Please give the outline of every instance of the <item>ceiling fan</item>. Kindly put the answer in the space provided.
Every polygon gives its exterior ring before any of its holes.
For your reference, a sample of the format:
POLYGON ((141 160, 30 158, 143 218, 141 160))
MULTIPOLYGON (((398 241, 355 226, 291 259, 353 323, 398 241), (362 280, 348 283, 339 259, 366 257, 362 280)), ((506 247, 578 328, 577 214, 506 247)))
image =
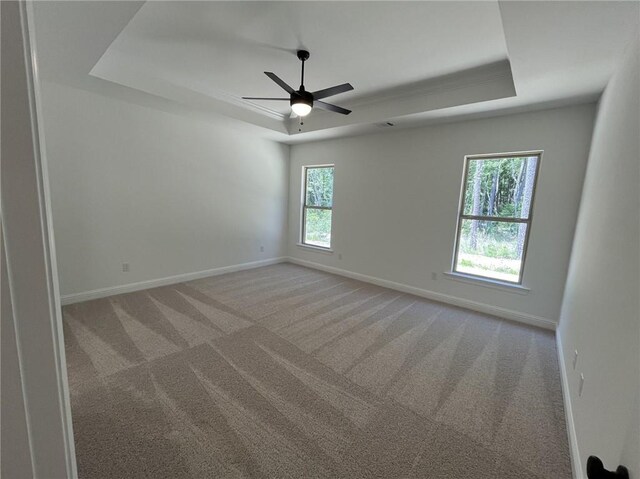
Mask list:
POLYGON ((320 100, 341 93, 353 90, 353 85, 346 83, 314 92, 306 91, 304 85, 304 66, 305 62, 310 56, 309 52, 305 50, 299 50, 296 55, 302 63, 301 84, 299 89, 295 90, 272 72, 263 72, 291 96, 287 98, 242 97, 243 99, 252 100, 264 100, 289 101, 292 109, 294 113, 301 117, 308 115, 314 106, 321 109, 346 115, 350 114, 352 111, 320 100))

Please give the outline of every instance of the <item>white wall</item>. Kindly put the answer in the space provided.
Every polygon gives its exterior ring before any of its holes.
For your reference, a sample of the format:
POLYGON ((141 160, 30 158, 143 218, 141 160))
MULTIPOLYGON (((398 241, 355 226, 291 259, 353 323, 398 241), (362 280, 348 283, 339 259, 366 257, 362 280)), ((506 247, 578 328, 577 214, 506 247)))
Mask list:
POLYGON ((600 102, 585 181, 560 323, 559 331, 568 378, 567 382, 582 468, 589 455, 599 455, 610 470, 622 463, 629 467, 633 478, 640 478, 640 302, 640 220, 640 150, 639 49, 637 43, 626 55, 625 62, 610 81, 600 102), (579 373, 584 373, 585 381, 582 397, 578 397, 579 373), (579 354, 576 370, 571 366, 576 348, 579 354))
POLYGON ((282 256, 286 251, 286 215, 289 147, 253 136, 222 119, 215 124, 166 113, 53 83, 45 83, 42 89, 46 149, 50 171, 53 215, 62 295, 67 295, 282 256), (130 273, 122 273, 122 262, 130 262, 130 273))
POLYGON ((590 104, 551 110, 392 132, 292 146, 291 155, 289 225, 289 255, 296 258, 400 283, 451 297, 468 305, 470 301, 518 313, 509 315, 524 320, 557 322, 559 314, 596 107, 590 104), (465 155, 530 150, 544 149, 535 201, 535 208, 523 284, 531 290, 529 294, 523 295, 460 282, 443 277, 442 273, 451 269, 459 197, 465 155), (302 165, 335 163, 333 246, 336 251, 331 255, 312 251, 296 245, 299 240, 301 173, 302 165), (430 279, 432 271, 438 274, 437 280, 430 279))

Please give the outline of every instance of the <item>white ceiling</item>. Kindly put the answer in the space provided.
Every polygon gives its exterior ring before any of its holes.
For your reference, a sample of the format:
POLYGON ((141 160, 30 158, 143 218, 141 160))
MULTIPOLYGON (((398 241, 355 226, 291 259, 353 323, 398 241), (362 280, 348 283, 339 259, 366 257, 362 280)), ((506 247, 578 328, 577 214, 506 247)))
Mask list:
POLYGON ((297 47, 310 49, 312 55, 306 66, 307 89, 311 91, 352 80, 356 87, 349 99, 366 97, 378 91, 397 87, 505 59, 507 54, 497 2, 431 3, 422 2, 392 3, 384 2, 363 4, 356 2, 222 2, 194 3, 150 2, 144 5, 109 48, 106 57, 132 61, 150 75, 181 86, 235 96, 283 96, 283 91, 264 75, 262 71, 273 71, 297 88, 300 78, 300 63, 295 56, 297 47))
POLYGON ((45 78, 159 107, 204 116, 224 115, 253 126, 259 132, 288 143, 370 131, 375 124, 391 120, 400 128, 455 118, 594 100, 600 94, 625 47, 638 31, 638 2, 244 2, 92 2, 38 2, 34 9, 40 72, 45 78), (349 81, 356 89, 325 100, 354 110, 349 116, 314 110, 299 133, 297 119, 290 120, 287 102, 243 101, 240 96, 287 96, 262 72, 271 70, 295 88, 299 86, 300 64, 294 54, 299 47, 312 52, 305 70, 305 87, 313 91, 349 81))

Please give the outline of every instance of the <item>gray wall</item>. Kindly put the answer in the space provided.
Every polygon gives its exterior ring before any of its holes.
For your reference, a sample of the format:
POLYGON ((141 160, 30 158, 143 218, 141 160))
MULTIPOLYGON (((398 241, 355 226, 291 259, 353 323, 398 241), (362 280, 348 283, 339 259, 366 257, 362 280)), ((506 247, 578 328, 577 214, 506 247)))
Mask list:
POLYGON ((277 257, 286 254, 286 216, 289 147, 253 136, 242 130, 228 125, 228 121, 221 117, 217 125, 151 109, 53 83, 44 83, 42 90, 44 109, 44 129, 50 174, 53 216, 58 255, 61 295, 66 295, 277 257), (130 273, 122 272, 122 262, 130 263, 130 273))
POLYGON ((567 375, 571 406, 580 455, 580 462, 583 469, 588 455, 599 455, 612 470, 621 462, 631 469, 633 478, 640 478, 640 345, 640 223, 639 219, 640 151, 639 49, 637 43, 626 55, 625 62, 611 80, 600 102, 585 181, 559 329, 567 375), (579 373, 585 376, 583 395, 579 396, 579 373), (574 352, 577 348, 579 354, 576 369, 572 367, 574 352))
POLYGON ((0 461, 0 477, 11 478, 27 478, 32 476, 32 469, 21 376, 10 292, 5 249, 1 223, 0 224, 0 312, 1 316, 0 333, 1 368, 0 395, 0 423, 2 424, 0 440, 0 448, 2 452, 2 461, 0 461))
POLYGON ((293 146, 291 154, 289 219, 289 256, 399 283, 439 294, 439 298, 452 299, 463 305, 489 305, 520 319, 543 319, 554 325, 558 320, 596 107, 589 104, 564 108, 471 121, 293 146), (441 274, 451 269, 458 205, 465 155, 544 149, 536 193, 534 213, 523 283, 532 291, 524 295, 451 280, 441 274), (333 232, 334 254, 315 252, 299 246, 302 165, 335 163, 335 199, 333 232), (432 280, 431 272, 437 273, 438 279, 432 280))

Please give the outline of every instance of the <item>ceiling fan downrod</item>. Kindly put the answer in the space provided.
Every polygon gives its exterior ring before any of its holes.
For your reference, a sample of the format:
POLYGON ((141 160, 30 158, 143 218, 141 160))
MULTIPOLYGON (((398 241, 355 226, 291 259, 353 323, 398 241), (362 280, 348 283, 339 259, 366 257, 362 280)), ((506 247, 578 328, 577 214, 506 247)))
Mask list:
POLYGON ((315 107, 324 110, 347 115, 352 111, 320 100, 341 93, 348 91, 353 90, 353 85, 346 83, 312 92, 305 91, 304 82, 304 64, 311 54, 306 50, 299 50, 296 52, 298 59, 302 62, 301 71, 301 84, 299 89, 295 90, 280 78, 274 72, 264 72, 267 76, 289 94, 289 98, 243 97, 243 99, 252 100, 289 101, 292 111, 300 117, 306 116, 315 107))
POLYGON ((300 90, 304 91, 304 73, 305 61, 310 57, 310 53, 308 51, 304 50, 299 50, 298 49, 297 54, 298 59, 302 62, 301 75, 301 81, 300 90))

